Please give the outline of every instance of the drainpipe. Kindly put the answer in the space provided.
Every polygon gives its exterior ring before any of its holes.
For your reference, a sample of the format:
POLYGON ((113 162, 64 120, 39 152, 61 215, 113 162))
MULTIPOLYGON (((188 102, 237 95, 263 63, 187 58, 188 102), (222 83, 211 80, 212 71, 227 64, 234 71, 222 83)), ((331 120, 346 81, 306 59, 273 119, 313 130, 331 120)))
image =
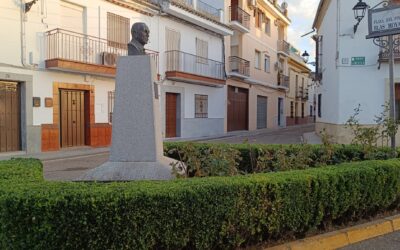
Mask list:
POLYGON ((26 20, 25 5, 25 0, 20 0, 20 13, 21 29, 20 33, 21 47, 21 63, 24 68, 29 69, 34 69, 38 66, 36 65, 28 64, 26 61, 26 34, 25 30, 26 30, 25 24, 26 20))

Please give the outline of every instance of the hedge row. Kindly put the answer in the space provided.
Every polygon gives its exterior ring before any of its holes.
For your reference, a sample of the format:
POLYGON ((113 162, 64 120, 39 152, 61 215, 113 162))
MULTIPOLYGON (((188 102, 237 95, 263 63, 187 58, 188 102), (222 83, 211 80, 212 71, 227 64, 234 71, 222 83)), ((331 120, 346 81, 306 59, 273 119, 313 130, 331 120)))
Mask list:
MULTIPOLYGON (((335 165, 348 162, 371 160, 385 160, 393 158, 393 153, 390 147, 378 147, 367 150, 363 147, 358 145, 330 145, 326 146, 320 145, 281 145, 249 144, 215 144, 183 142, 168 142, 164 144, 164 152, 167 156, 181 161, 187 151, 187 147, 193 147, 206 158, 211 148, 218 148, 236 150, 240 152, 240 159, 238 159, 238 169, 243 172, 248 173, 253 173, 258 172, 257 159, 268 155, 272 158, 267 164, 267 168, 265 172, 271 172, 280 171, 282 167, 278 154, 281 153, 284 155, 284 162, 291 158, 293 161, 291 169, 302 169, 310 167, 315 167, 323 165, 335 165), (181 156, 177 155, 180 150, 181 156), (297 160, 298 165, 295 164, 297 160)), ((399 156, 400 149, 397 149, 397 156, 399 156)))
POLYGON ((339 167, 325 167, 306 170, 231 177, 200 178, 161 182, 91 183, 66 183, 46 182, 37 173, 41 172, 41 164, 37 161, 13 160, 15 161, 0 163, 0 176, 8 176, 0 180, 0 249, 211 249, 220 248, 227 249, 293 235, 302 235, 309 230, 333 223, 339 224, 344 221, 355 220, 382 210, 399 207, 400 195, 400 164, 399 160, 372 161, 344 164, 339 167))

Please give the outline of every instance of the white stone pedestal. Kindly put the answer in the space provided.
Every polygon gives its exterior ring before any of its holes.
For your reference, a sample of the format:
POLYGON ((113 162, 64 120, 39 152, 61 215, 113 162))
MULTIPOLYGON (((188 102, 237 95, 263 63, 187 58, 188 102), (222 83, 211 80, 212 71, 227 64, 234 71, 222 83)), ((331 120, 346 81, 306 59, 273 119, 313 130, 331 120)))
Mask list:
POLYGON ((155 68, 153 60, 148 56, 131 56, 119 57, 117 64, 116 89, 113 117, 111 154, 108 162, 90 171, 79 179, 84 180, 111 181, 141 180, 145 179, 156 180, 173 179, 171 163, 177 161, 163 156, 163 149, 159 109, 160 109, 159 100, 155 96, 157 95, 154 82, 155 68))

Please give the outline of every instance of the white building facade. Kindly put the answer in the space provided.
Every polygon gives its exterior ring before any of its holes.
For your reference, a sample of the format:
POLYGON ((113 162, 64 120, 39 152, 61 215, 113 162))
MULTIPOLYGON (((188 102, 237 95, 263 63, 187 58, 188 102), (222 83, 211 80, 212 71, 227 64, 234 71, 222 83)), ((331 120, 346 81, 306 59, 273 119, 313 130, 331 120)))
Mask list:
MULTIPOLYGON (((319 86, 316 90, 317 107, 316 114, 316 130, 317 134, 325 128, 328 134, 332 135, 337 143, 350 143, 352 139, 351 131, 345 128, 345 123, 354 113, 354 109, 360 105, 362 111, 358 117, 360 124, 368 126, 376 124, 374 118, 383 111, 383 107, 389 100, 389 71, 387 54, 374 44, 372 40, 367 40, 368 30, 368 20, 367 15, 361 22, 355 34, 353 28, 357 21, 354 17, 353 8, 358 1, 338 0, 321 0, 318 9, 313 26, 318 31, 314 38, 317 43, 316 79, 319 86)), ((396 62, 395 69, 395 81, 400 84, 400 67, 396 62)), ((382 1, 376 0, 365 0, 369 6, 374 6, 382 1)))
POLYGON ((68 147, 83 146, 108 146, 111 140, 112 115, 115 84, 116 60, 118 56, 127 54, 126 44, 130 39, 130 26, 136 22, 144 22, 150 27, 150 40, 146 48, 157 64, 157 82, 160 86, 163 132, 165 137, 196 137, 225 133, 224 123, 226 106, 225 68, 223 50, 224 36, 233 34, 225 24, 224 5, 219 9, 198 0, 144 1, 95 0, 85 1, 70 0, 64 1, 39 0, 29 8, 22 1, 1 1, 0 27, 9 27, 2 29, 2 43, 0 55, 0 152, 24 151, 28 153, 57 150, 68 147))

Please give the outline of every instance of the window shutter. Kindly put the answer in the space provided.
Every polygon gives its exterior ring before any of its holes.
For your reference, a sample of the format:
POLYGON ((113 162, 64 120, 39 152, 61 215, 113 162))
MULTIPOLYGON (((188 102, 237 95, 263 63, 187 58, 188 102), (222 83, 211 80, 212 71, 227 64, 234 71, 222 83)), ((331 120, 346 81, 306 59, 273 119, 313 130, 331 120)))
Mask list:
POLYGON ((166 51, 170 51, 175 50, 180 51, 180 33, 176 31, 166 28, 166 51))
POLYGON ((111 13, 107 12, 107 38, 109 46, 111 46, 117 48, 126 49, 127 47, 127 43, 129 42, 130 38, 130 22, 129 18, 127 18, 111 13))

